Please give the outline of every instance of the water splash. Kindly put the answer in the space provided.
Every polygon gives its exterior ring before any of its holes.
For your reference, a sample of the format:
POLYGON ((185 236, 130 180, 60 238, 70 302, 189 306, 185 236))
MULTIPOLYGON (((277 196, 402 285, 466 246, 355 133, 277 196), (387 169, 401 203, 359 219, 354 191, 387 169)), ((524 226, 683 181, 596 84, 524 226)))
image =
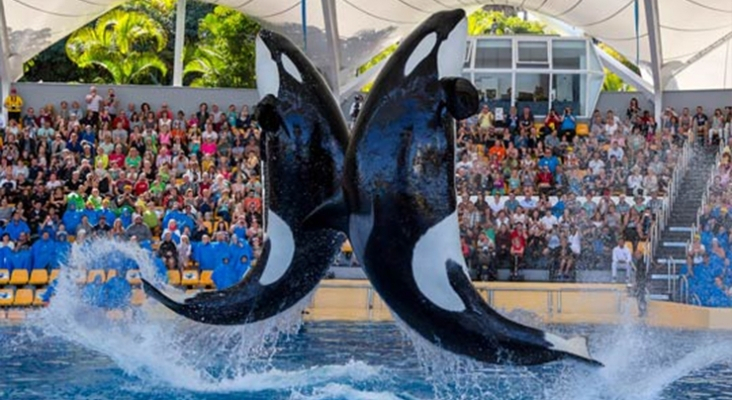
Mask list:
MULTIPOLYGON (((99 241, 73 246, 68 261, 58 279, 56 294, 47 308, 33 315, 32 319, 44 326, 43 335, 66 340, 107 356, 127 374, 143 380, 151 384, 201 392, 257 391, 316 385, 340 380, 353 381, 371 379, 378 374, 378 369, 361 362, 353 362, 342 365, 328 365, 290 371, 279 370, 273 367, 271 359, 278 351, 281 340, 297 333, 302 326, 302 312, 310 301, 309 297, 279 316, 253 324, 238 326, 216 326, 200 324, 178 316, 151 300, 138 307, 132 306, 123 311, 124 317, 120 319, 109 319, 106 311, 86 305, 82 298, 81 288, 76 282, 85 270, 103 267, 103 262, 111 257, 123 257, 133 261, 139 268, 143 276, 161 286, 166 286, 155 272, 155 267, 148 252, 132 244, 108 240, 99 241)), ((185 296, 182 291, 167 286, 166 292, 178 291, 177 298, 185 296)))
MULTIPOLYGON (((596 327, 591 343, 592 351, 596 358, 605 364, 605 368, 595 368, 573 360, 566 360, 539 366, 496 366, 483 364, 445 351, 423 338, 395 317, 397 324, 414 349, 422 370, 436 397, 442 399, 470 399, 474 398, 520 400, 655 400, 661 398, 665 389, 676 382, 696 372, 714 365, 726 364, 732 360, 732 346, 719 344, 719 339, 714 334, 698 332, 683 332, 680 339, 679 332, 649 328, 642 324, 627 322, 615 327, 596 327)), ((541 323, 538 328, 547 329, 541 323)))

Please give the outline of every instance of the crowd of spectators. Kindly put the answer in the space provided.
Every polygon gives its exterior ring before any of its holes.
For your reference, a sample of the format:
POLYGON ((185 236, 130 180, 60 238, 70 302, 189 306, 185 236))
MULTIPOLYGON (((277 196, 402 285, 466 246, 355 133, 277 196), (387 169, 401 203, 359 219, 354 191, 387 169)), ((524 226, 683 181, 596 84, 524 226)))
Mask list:
POLYGON ((154 105, 118 99, 113 88, 102 94, 93 86, 85 97, 41 106, 37 109, 23 103, 22 95, 13 88, 4 103, 8 113, 8 122, 2 121, 0 173, 0 268, 54 268, 62 261, 70 241, 83 242, 92 237, 104 237, 135 241, 154 252, 156 259, 164 268, 182 270, 191 267, 212 270, 220 288, 237 282, 262 249, 262 187, 260 177, 260 133, 246 105, 221 107, 201 102, 199 110, 173 111, 165 103, 154 105))
POLYGON ((707 201, 700 210, 698 231, 693 237, 687 251, 686 264, 681 272, 688 279, 690 300, 704 306, 725 307, 732 307, 732 269, 730 269, 730 260, 732 256, 732 215, 728 212, 732 206, 732 186, 729 181, 732 176, 732 139, 728 138, 727 143, 723 150, 720 161, 711 177, 707 201))
MULTIPOLYGON (((194 268, 214 271, 217 288, 227 287, 238 281, 262 250, 262 186, 260 176, 260 133, 247 105, 222 107, 201 103, 198 110, 172 111, 165 102, 158 105, 119 99, 111 87, 103 96, 93 86, 85 97, 42 106, 38 110, 25 104, 14 88, 4 103, 9 121, 1 121, 0 200, 0 269, 55 268, 62 262, 72 240, 83 242, 94 236, 134 241, 153 252, 161 270, 194 268)), ((686 139, 697 137, 706 142, 729 137, 730 107, 708 119, 700 107, 694 115, 667 109, 658 122, 650 112, 641 110, 634 98, 623 115, 595 110, 588 124, 579 124, 571 109, 551 113, 541 122, 528 109, 511 108, 500 121, 487 105, 477 115, 458 124, 456 176, 463 250, 475 279, 496 280, 498 269, 510 269, 514 279, 521 279, 521 268, 549 269, 552 280, 573 280, 578 268, 608 269, 616 280, 618 269, 626 269, 640 258, 658 212, 662 210, 672 173, 686 139)))
MULTIPOLYGON (((617 279, 617 270, 631 267, 642 258, 653 223, 662 209, 674 168, 679 159, 684 143, 698 132, 704 140, 709 138, 707 121, 700 117, 686 118, 687 108, 679 115, 672 109, 667 109, 659 122, 649 111, 640 109, 634 98, 623 115, 595 110, 588 125, 579 125, 570 107, 560 112, 553 111, 542 121, 537 121, 528 107, 521 110, 512 107, 501 122, 496 120, 495 113, 487 105, 474 117, 460 124, 457 138, 459 160, 455 168, 460 199, 458 209, 463 240, 463 250, 475 279, 488 280, 496 279, 498 269, 511 269, 513 279, 522 279, 520 269, 528 265, 535 269, 548 269, 553 280, 572 280, 578 268, 612 270, 612 279, 617 279), (621 246, 627 248, 629 253, 614 250, 621 246)), ((726 135, 721 129, 714 134, 720 137, 726 135)))

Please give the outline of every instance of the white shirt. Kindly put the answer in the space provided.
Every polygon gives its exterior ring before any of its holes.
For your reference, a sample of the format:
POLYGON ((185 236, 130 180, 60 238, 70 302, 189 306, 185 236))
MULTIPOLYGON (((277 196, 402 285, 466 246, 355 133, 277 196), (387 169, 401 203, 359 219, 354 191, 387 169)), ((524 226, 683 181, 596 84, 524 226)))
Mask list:
POLYGON ((554 228, 554 227, 558 222, 557 218, 553 215, 550 215, 546 216, 546 215, 540 219, 540 221, 544 227, 545 230, 549 230, 554 228))
POLYGON ((630 265, 632 260, 632 255, 629 249, 628 250, 625 246, 619 247, 616 246, 613 250, 612 255, 612 262, 617 263, 623 265, 630 265))
POLYGON ((605 164, 601 159, 594 159, 590 161, 588 165, 589 167, 592 171, 593 175, 599 175, 600 171, 604 170, 605 164))
POLYGON ((97 95, 89 95, 92 96, 87 102, 88 104, 87 109, 92 111, 95 112, 99 112, 103 101, 103 99, 100 95, 96 94, 97 95))
POLYGON ((532 209, 536 207, 537 203, 532 197, 524 196, 524 199, 519 202, 520 205, 525 209, 532 209))
POLYGON ((611 147, 608 151, 608 160, 611 156, 615 156, 617 160, 621 160, 622 159, 624 155, 624 151, 623 149, 619 147, 613 148, 611 147))
POLYGON ((642 183, 643 179, 642 176, 638 175, 630 175, 627 180, 629 189, 638 189, 642 188, 642 183))
POLYGON ((581 251, 581 239, 579 231, 578 230, 575 234, 571 234, 568 238, 570 247, 571 250, 574 254, 579 255, 581 251))
POLYGON ((500 198, 496 199, 494 198, 496 197, 489 197, 486 202, 493 213, 497 213, 504 208, 504 204, 502 203, 500 198))

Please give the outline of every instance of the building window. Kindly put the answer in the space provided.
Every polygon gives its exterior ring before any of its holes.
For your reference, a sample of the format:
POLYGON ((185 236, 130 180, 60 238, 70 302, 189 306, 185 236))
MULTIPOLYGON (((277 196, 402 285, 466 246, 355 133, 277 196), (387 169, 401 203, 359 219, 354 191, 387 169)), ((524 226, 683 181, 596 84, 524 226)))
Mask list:
POLYGON ((476 50, 475 68, 507 69, 512 69, 512 41, 504 39, 497 40, 483 39, 478 39, 476 45, 476 50))
POLYGON ((552 46, 552 53, 553 69, 568 69, 572 70, 587 69, 587 64, 586 41, 566 40, 554 40, 552 46))
POLYGON ((548 69, 549 67, 548 54, 548 45, 546 41, 518 41, 518 53, 517 68, 537 68, 548 69))

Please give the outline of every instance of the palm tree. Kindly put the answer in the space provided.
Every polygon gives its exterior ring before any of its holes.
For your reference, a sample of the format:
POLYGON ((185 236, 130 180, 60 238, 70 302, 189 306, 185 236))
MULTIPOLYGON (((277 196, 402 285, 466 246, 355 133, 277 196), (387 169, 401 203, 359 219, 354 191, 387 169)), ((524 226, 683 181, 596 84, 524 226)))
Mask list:
POLYGON ((89 26, 76 31, 71 35, 66 44, 66 52, 69 58, 80 67, 85 68, 95 66, 106 72, 109 77, 100 77, 101 80, 117 84, 128 84, 148 80, 157 72, 164 76, 169 70, 158 54, 165 48, 167 41, 167 36, 163 27, 155 20, 143 13, 118 10, 114 10, 99 18, 94 26, 89 26))

